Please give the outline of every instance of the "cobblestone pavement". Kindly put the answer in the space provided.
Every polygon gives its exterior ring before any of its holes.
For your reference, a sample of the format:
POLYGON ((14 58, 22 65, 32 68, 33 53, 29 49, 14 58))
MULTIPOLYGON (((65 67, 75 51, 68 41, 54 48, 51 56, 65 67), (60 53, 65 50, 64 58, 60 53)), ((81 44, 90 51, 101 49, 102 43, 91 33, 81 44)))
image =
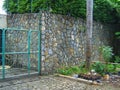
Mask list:
POLYGON ((6 81, 0 81, 0 90, 120 90, 120 88, 116 88, 111 86, 105 85, 100 86, 96 85, 90 85, 80 82, 76 82, 78 81, 71 80, 64 78, 50 75, 48 76, 44 76, 34 77, 24 78, 12 80, 6 81))

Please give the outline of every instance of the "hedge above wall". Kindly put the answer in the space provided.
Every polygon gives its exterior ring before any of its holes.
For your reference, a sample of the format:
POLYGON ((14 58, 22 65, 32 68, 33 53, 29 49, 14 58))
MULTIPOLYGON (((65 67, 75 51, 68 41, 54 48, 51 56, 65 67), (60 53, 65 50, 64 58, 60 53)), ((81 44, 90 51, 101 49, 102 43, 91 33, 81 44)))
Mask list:
MULTIPOLYGON (((29 0, 5 0, 4 5, 4 9, 10 13, 28 13, 32 12, 34 13, 38 13, 40 9, 48 10, 53 13, 65 15, 71 15, 69 16, 79 17, 85 19, 86 17, 86 0, 31 0, 33 2, 29 2, 31 1, 29 0)), ((120 11, 119 13, 120 7, 119 9, 120 5, 120 1, 118 0, 94 0, 94 11, 93 16, 94 14, 94 20, 106 23, 118 23, 120 20, 120 11), (113 2, 114 1, 116 2, 113 2)))

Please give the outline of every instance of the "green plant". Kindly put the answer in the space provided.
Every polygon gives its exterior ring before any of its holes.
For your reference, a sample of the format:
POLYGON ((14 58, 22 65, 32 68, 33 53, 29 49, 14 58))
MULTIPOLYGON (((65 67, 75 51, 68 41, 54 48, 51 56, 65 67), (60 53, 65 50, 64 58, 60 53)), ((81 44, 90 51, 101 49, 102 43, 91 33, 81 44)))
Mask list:
POLYGON ((96 72, 102 75, 104 74, 105 66, 105 65, 98 61, 96 62, 93 64, 92 63, 92 68, 95 69, 96 72))
MULTIPOLYGON (((35 13, 39 12, 39 9, 43 9, 46 10, 46 9, 53 13, 61 14, 66 15, 66 14, 69 15, 76 17, 80 17, 84 19, 86 18, 86 0, 9 0, 4 0, 4 4, 3 8, 10 13, 27 13, 31 11, 35 13), (31 1, 33 2, 31 3, 30 1, 31 1)), ((117 0, 117 2, 112 2, 114 1, 109 0, 111 2, 108 2, 108 0, 98 0, 94 0, 94 6, 93 8, 94 12, 93 14, 94 20, 103 22, 108 23, 115 23, 119 22, 120 14, 120 1, 117 0), (116 6, 117 4, 117 8, 116 6)))
POLYGON ((115 35, 116 35, 119 40, 120 38, 120 32, 116 32, 115 35))
POLYGON ((118 64, 117 63, 116 68, 120 68, 120 64, 118 64))
POLYGON ((113 62, 117 63, 120 63, 120 56, 115 56, 115 61, 113 62))
POLYGON ((82 70, 81 68, 79 74, 85 74, 89 72, 86 68, 82 68, 82 70))
POLYGON ((80 67, 79 65, 80 71, 79 73, 84 74, 90 72, 86 69, 85 64, 85 62, 81 62, 80 67))
POLYGON ((113 53, 112 54, 112 50, 113 52, 112 47, 108 46, 104 46, 100 47, 100 52, 101 52, 104 59, 106 63, 108 63, 112 57, 113 53))
POLYGON ((102 75, 104 75, 106 73, 111 73, 116 72, 116 65, 110 64, 104 64, 98 61, 96 62, 93 64, 92 63, 92 68, 95 69, 96 72, 102 75))
POLYGON ((115 72, 116 68, 116 65, 111 64, 107 64, 105 68, 105 72, 109 72, 110 73, 115 72))
POLYGON ((70 67, 73 72, 74 73, 78 74, 80 72, 80 68, 77 66, 72 66, 70 67))
POLYGON ((56 71, 59 73, 65 75, 71 75, 73 72, 70 68, 66 67, 62 68, 61 68, 56 71))
POLYGON ((60 68, 56 71, 61 74, 66 75, 78 74, 80 71, 80 70, 79 66, 69 66, 71 67, 66 67, 60 68))

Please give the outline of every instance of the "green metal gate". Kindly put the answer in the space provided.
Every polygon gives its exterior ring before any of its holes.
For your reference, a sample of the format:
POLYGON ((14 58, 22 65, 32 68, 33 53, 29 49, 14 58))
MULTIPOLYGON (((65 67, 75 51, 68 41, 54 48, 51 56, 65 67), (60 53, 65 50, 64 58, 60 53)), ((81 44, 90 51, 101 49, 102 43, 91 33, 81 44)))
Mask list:
POLYGON ((33 30, 17 29, 10 29, 6 28, 8 29, 0 29, 0 63, 0 79, 8 78, 13 77, 27 75, 36 74, 40 74, 40 31, 38 30, 33 30))

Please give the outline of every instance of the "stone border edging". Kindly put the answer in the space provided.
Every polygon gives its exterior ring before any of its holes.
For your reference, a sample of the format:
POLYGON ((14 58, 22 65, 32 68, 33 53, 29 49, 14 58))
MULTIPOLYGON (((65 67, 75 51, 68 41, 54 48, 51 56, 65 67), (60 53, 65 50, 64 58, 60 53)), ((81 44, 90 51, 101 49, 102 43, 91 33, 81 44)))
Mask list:
POLYGON ((69 79, 74 80, 76 81, 85 83, 93 85, 104 85, 101 83, 97 83, 96 81, 81 79, 83 78, 77 78, 69 76, 58 74, 54 75, 57 76, 69 79))

